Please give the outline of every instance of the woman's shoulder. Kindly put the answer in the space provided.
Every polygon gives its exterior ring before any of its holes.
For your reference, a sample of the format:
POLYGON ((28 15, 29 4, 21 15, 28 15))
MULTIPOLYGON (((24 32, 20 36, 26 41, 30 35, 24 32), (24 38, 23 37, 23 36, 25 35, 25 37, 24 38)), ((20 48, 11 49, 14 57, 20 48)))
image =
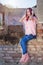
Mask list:
POLYGON ((37 17, 33 16, 32 19, 33 21, 37 21, 38 20, 37 17))

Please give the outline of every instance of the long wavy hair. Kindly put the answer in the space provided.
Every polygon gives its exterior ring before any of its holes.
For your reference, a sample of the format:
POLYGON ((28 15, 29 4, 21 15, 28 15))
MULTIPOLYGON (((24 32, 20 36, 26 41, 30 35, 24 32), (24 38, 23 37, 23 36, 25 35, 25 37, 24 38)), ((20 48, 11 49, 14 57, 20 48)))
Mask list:
POLYGON ((32 15, 32 8, 27 8, 26 11, 26 19, 28 22, 29 16, 27 14, 27 10, 31 11, 30 12, 30 15, 32 15))

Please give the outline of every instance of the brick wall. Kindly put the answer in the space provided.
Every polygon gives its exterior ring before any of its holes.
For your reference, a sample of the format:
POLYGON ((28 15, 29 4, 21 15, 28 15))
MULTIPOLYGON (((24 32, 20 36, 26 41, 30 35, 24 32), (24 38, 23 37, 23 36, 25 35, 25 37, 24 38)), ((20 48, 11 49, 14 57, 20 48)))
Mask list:
POLYGON ((39 41, 43 41, 43 23, 38 23, 37 28, 37 40, 39 41))
MULTIPOLYGON (((37 26, 37 39, 34 40, 34 39, 28 42, 27 45, 27 49, 32 59, 32 57, 34 57, 40 59, 38 58, 42 58, 43 60, 43 36, 42 38, 43 34, 43 24, 41 23, 40 22, 37 26), (39 39, 40 39, 40 40, 39 41, 39 39)), ((9 62, 14 62, 15 60, 14 59, 20 59, 21 55, 21 52, 22 50, 19 42, 19 44, 11 45, 13 44, 5 45, 5 42, 2 41, 4 40, 0 41, 0 57, 2 57, 6 62, 11 61, 9 62), (19 56, 18 54, 19 52, 19 56), (18 57, 19 57, 20 58, 18 58, 18 57)), ((9 41, 9 43, 10 43, 10 42, 9 41)))
MULTIPOLYGON (((42 58, 43 60, 43 23, 38 23, 37 26, 37 39, 34 39, 30 41, 28 41, 27 45, 27 49, 30 55, 30 56, 34 56, 36 58, 42 58)), ((19 47, 18 45, 19 49, 21 49, 22 52, 21 46, 20 48, 20 44, 19 47)))

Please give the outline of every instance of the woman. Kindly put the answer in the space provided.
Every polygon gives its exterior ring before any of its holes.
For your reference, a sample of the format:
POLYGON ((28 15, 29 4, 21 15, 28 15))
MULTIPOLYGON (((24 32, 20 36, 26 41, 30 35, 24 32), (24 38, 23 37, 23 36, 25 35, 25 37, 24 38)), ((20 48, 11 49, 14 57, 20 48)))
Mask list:
POLYGON ((20 23, 21 21, 24 25, 25 31, 25 36, 23 36, 23 37, 20 42, 20 43, 22 50, 22 56, 20 60, 21 63, 27 63, 25 62, 29 61, 29 56, 27 50, 27 43, 28 41, 36 38, 36 29, 37 17, 36 17, 34 13, 33 15, 33 10, 31 8, 27 8, 26 13, 27 14, 23 16, 20 20, 20 23))

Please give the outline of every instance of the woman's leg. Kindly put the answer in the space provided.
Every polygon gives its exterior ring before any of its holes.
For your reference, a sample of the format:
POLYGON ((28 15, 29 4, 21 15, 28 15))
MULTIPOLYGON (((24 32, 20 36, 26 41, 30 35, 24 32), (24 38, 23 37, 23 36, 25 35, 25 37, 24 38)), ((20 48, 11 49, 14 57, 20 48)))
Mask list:
POLYGON ((26 41, 27 41, 27 36, 26 35, 24 36, 23 37, 20 42, 21 48, 22 48, 22 52, 23 54, 27 53, 26 41))
POLYGON ((22 48, 23 54, 21 59, 20 62, 27 62, 29 58, 29 56, 27 52, 27 45, 26 44, 28 40, 32 40, 30 39, 36 38, 36 36, 34 36, 30 34, 31 35, 26 35, 22 37, 24 38, 22 38, 20 43, 22 48))
POLYGON ((23 36, 23 37, 20 42, 20 44, 22 48, 22 52, 23 54, 27 53, 27 42, 32 39, 35 39, 36 37, 36 35, 33 36, 32 34, 28 35, 23 36))

